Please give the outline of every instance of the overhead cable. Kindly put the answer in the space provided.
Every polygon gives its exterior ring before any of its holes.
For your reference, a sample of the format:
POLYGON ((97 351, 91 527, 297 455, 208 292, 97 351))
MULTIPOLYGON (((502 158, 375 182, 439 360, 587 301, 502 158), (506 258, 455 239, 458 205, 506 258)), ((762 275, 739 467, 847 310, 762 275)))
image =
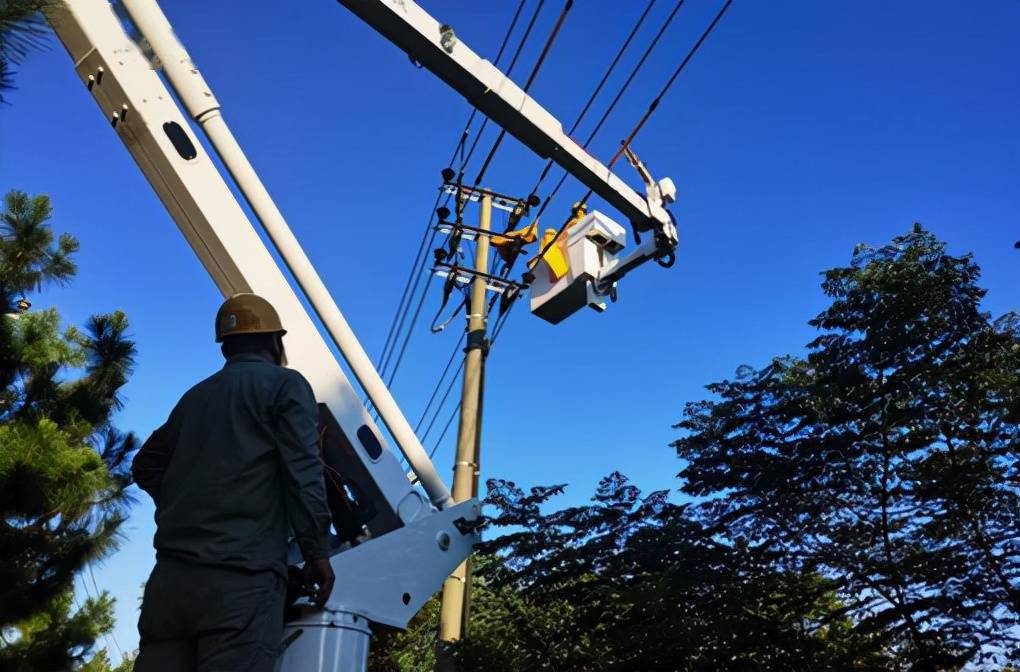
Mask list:
MULTIPOLYGON (((652 102, 648 109, 607 164, 609 168, 616 162, 650 118, 678 77, 732 4, 732 0, 727 0, 652 102)), ((684 0, 679 1, 659 30, 654 38, 583 145, 587 147, 598 132, 620 99, 682 5, 684 0)), ((587 111, 598 92, 636 32, 654 1, 652 0, 640 18, 638 24, 629 36, 587 105, 579 116, 579 120, 587 111)), ((461 404, 457 404, 448 418, 441 433, 429 453, 430 458, 436 453, 456 417, 461 404)), ((503 313, 498 317, 493 329, 490 346, 494 345, 503 328, 516 300, 514 299, 503 313)), ((456 372, 436 410, 426 434, 430 431, 456 380, 456 372)), ((543 258, 551 246, 561 235, 573 217, 573 211, 571 217, 561 226, 559 231, 538 255, 537 259, 543 258)), ((565 172, 559 182, 544 202, 536 218, 544 211, 546 206, 562 185, 566 177, 565 172)), ((585 203, 593 192, 590 188, 580 202, 585 203)), ((483 168, 483 172, 495 150, 495 145, 483 168)), ((539 185, 547 172, 548 164, 540 178, 539 185)), ((491 311, 494 301, 489 304, 491 311)), ((509 273, 509 265, 504 272, 509 273)))
MULTIPOLYGON (((576 117, 567 133, 568 137, 573 135, 612 74, 625 52, 643 24, 650 11, 655 4, 656 0, 649 0, 645 8, 632 29, 620 47, 601 79, 576 117)), ((550 159, 546 163, 537 182, 530 193, 535 195, 554 164, 554 161, 550 159)))
MULTIPOLYGON (((406 319, 412 297, 416 294, 427 257, 426 250, 430 247, 435 236, 433 226, 436 210, 439 206, 444 195, 441 190, 437 196, 424 231, 396 311, 395 311, 383 349, 377 362, 377 367, 382 375, 385 371, 406 319)), ((478 113, 477 107, 470 114, 448 164, 452 165, 459 152, 462 160, 461 171, 469 159, 488 120, 485 119, 481 128, 473 141, 472 147, 466 158, 463 151, 473 123, 478 113)), ((494 65, 498 66, 527 1, 521 0, 508 26, 500 47, 494 60, 494 65)), ((512 69, 520 53, 521 47, 526 40, 531 27, 544 0, 540 0, 538 7, 512 61, 508 72, 512 69)), ((449 197, 448 193, 445 199, 448 203, 449 197)))
POLYGON ((617 152, 608 164, 610 168, 624 152, 654 112, 677 78, 687 65, 729 8, 733 0, 727 0, 683 60, 673 73, 658 95, 653 100, 642 118, 623 142, 617 152))
MULTIPOLYGON (((524 93, 528 92, 543 64, 573 4, 573 0, 566 0, 563 8, 523 88, 524 93)), ((475 186, 480 184, 506 133, 506 129, 502 129, 485 159, 479 172, 474 181, 475 186)))
MULTIPOLYGON (((541 10, 544 0, 540 0, 536 7, 507 69, 505 74, 509 76, 512 72, 541 10)), ((463 172, 471 158, 489 121, 488 117, 486 117, 474 138, 470 149, 465 156, 463 146, 466 136, 462 138, 460 145, 461 157, 459 172, 463 172)), ((500 48, 493 64, 497 66, 508 43, 513 30, 527 1, 521 0, 505 35, 500 48)), ((478 113, 478 109, 474 108, 468 121, 469 126, 478 113)))
POLYGON ((439 378, 439 380, 432 393, 415 427, 416 432, 420 429, 437 395, 442 383, 445 379, 458 353, 462 351, 462 347, 467 335, 462 333, 461 337, 455 346, 439 378))
MULTIPOLYGON (((452 410, 446 421, 440 434, 429 453, 430 460, 432 458, 442 443, 460 409, 460 402, 452 410)), ((497 339, 515 302, 514 300, 507 310, 502 313, 497 319, 489 345, 490 350, 494 346, 497 339)), ((443 402, 437 406, 428 430, 421 437, 423 441, 428 434, 435 422, 442 408, 443 402)), ((463 360, 461 364, 447 388, 443 401, 445 401, 457 379, 456 377, 463 365, 463 360)))
MULTIPOLYGON (((621 146, 607 164, 607 168, 611 168, 628 147, 638 133, 649 119, 679 75, 684 69, 718 23, 734 0, 727 0, 680 64, 674 71, 665 85, 654 99, 641 119, 627 137, 621 142, 621 146)), ((573 218, 573 210, 570 218, 566 219, 557 232, 541 250, 536 259, 542 259, 555 242, 560 238, 573 218)), ((540 210, 539 215, 562 184, 566 176, 566 173, 543 204, 540 210)), ((578 203, 585 203, 594 191, 590 188, 578 203)), ((683 0, 679 1, 677 8, 682 5, 683 0)))
MULTIPOLYGON (((679 0, 667 17, 662 23, 657 32, 627 77, 583 144, 583 148, 587 149, 619 102, 668 28, 683 5, 685 0, 679 0)), ((544 200, 535 218, 541 216, 566 180, 568 174, 565 170, 558 182, 550 193, 544 200)))
MULTIPOLYGON (((545 0, 539 0, 526 27, 522 38, 517 47, 505 74, 508 77, 512 72, 519 58, 535 24, 543 6, 545 0)), ((466 169, 467 165, 472 157, 485 130, 490 120, 486 117, 474 138, 470 148, 466 155, 462 157, 458 172, 462 174, 466 169)), ((518 9, 518 15, 523 5, 523 1, 521 5, 518 9)), ((477 112, 477 107, 472 114, 472 118, 477 112)))

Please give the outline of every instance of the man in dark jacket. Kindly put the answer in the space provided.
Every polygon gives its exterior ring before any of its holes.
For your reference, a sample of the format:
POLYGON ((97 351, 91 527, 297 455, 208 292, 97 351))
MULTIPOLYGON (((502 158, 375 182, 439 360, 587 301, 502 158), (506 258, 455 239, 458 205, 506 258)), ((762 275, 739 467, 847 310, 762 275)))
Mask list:
POLYGON ((329 561, 329 517, 318 450, 317 405, 309 384, 298 372, 284 367, 283 328, 275 309, 255 294, 237 294, 226 301, 216 316, 216 336, 226 360, 224 368, 186 392, 164 425, 154 432, 135 456, 132 469, 135 480, 155 501, 157 563, 146 585, 139 622, 140 646, 135 672, 271 672, 280 644, 287 571, 286 559, 289 533, 293 533, 304 557, 306 589, 318 608, 323 607, 335 581, 329 561))

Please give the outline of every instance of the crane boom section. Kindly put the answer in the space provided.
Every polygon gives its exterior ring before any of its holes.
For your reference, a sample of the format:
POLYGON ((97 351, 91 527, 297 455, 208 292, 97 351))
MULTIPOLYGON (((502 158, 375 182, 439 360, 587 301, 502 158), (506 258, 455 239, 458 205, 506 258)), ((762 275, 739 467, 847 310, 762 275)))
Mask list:
POLYGON ((272 302, 286 327, 289 365, 308 379, 319 402, 327 407, 346 439, 342 448, 348 455, 346 475, 357 488, 364 504, 375 511, 366 522, 372 533, 381 534, 429 514, 432 506, 410 484, 396 456, 386 447, 382 436, 305 307, 247 217, 149 61, 125 31, 108 0, 66 0, 46 8, 48 20, 70 54, 80 78, 162 202, 224 297, 239 292, 255 292, 272 302))
POLYGON ((451 39, 450 26, 444 26, 412 0, 337 0, 382 35, 406 52, 413 61, 425 67, 466 98, 470 103, 541 157, 551 159, 626 217, 638 231, 657 229, 668 222, 666 212, 656 204, 651 204, 566 134, 559 121, 490 62, 480 57, 459 39, 451 39))

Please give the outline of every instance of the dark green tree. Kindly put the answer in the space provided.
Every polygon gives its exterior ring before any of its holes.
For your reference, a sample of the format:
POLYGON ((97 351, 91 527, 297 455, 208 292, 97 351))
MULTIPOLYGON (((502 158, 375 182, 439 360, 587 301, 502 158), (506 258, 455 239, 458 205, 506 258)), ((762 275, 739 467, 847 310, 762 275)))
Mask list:
POLYGON ((715 398, 687 405, 676 450, 687 464, 680 474, 685 493, 704 500, 697 515, 714 535, 755 554, 770 557, 783 570, 822 577, 834 587, 860 636, 877 638, 897 656, 895 669, 952 670, 965 664, 1001 666, 1015 661, 1020 630, 1020 412, 1020 320, 1012 313, 994 320, 982 310, 978 268, 969 255, 954 256, 930 233, 919 227, 882 248, 858 246, 849 265, 824 272, 823 290, 833 303, 810 323, 821 332, 803 357, 780 357, 759 370, 741 366, 735 378, 708 386, 715 398))
POLYGON ((71 669, 73 664, 79 672, 130 672, 133 662, 127 658, 114 667, 106 650, 97 652, 88 662, 83 660, 98 638, 113 628, 113 600, 107 595, 86 599, 83 605, 72 614, 72 596, 69 590, 48 603, 45 609, 18 624, 13 630, 15 635, 0 655, 4 670, 62 671, 71 669))
MULTIPOLYGON (((483 546, 473 597, 469 635, 456 647, 461 669, 494 672, 664 670, 888 670, 886 654, 872 639, 855 633, 829 583, 820 577, 777 571, 761 558, 713 539, 662 491, 644 496, 620 474, 612 474, 601 482, 591 504, 543 514, 543 505, 563 487, 533 488, 528 494, 506 481, 490 481, 487 501, 497 509, 491 524, 506 533, 483 546)), ((435 640, 435 615, 431 610, 407 632, 378 643, 375 672, 417 672, 427 670, 435 640)))
POLYGON ((74 577, 89 563, 104 557, 116 547, 118 531, 130 502, 128 458, 137 445, 134 436, 120 434, 111 423, 111 414, 121 406, 119 392, 130 373, 136 348, 126 336, 127 320, 120 312, 93 316, 82 330, 72 327, 62 330, 56 310, 33 311, 19 308, 15 297, 28 297, 47 282, 68 280, 75 272, 71 256, 78 243, 66 234, 56 243, 46 223, 50 211, 48 199, 12 192, 0 217, 0 286, 6 309, 0 315, 0 670, 74 670, 86 664, 101 670, 91 660, 96 636, 112 628, 111 600, 104 594, 70 613, 74 577))
POLYGON ((511 531, 489 543, 485 549, 506 559, 482 576, 491 591, 503 591, 504 614, 478 615, 482 638, 468 637, 461 654, 479 669, 533 670, 876 670, 887 669, 885 651, 871 639, 854 634, 829 582, 817 575, 783 570, 773 558, 713 538, 689 515, 687 506, 670 503, 667 490, 644 496, 618 472, 603 479, 590 503, 542 515, 541 505, 561 488, 536 488, 526 494, 511 483, 490 480, 488 502, 498 508, 492 523, 511 531), (503 645, 496 649, 484 636, 489 632, 497 633, 512 623, 517 637, 490 637, 503 645), (491 667, 495 650, 500 664, 491 667))
POLYGON ((20 64, 32 49, 41 46, 48 31, 40 11, 53 0, 0 0, 0 103, 4 102, 3 91, 14 88, 13 79, 14 75, 13 66, 20 64))
POLYGON ((44 195, 32 197, 23 192, 15 190, 5 194, 0 220, 0 310, 4 313, 18 313, 19 307, 18 302, 29 294, 39 291, 45 283, 66 283, 73 277, 77 270, 72 258, 78 247, 78 241, 67 233, 56 239, 48 223, 52 215, 52 207, 48 197, 44 195))

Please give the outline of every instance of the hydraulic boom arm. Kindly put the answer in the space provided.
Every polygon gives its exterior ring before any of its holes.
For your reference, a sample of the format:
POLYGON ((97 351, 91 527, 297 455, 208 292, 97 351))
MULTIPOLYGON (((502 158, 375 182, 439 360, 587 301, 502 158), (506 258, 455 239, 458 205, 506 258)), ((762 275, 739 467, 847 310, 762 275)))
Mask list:
MULTIPOLYGON (((109 0, 63 0, 46 8, 47 18, 70 55, 79 78, 164 205, 223 296, 251 290, 274 304, 287 328, 288 364, 307 378, 320 404, 323 460, 335 463, 349 508, 333 515, 338 534, 331 559, 338 581, 324 611, 306 614, 286 625, 280 672, 365 670, 371 622, 402 628, 439 587, 446 576, 469 555, 477 537, 474 525, 479 513, 475 499, 456 504, 415 437, 403 447, 429 497, 413 487, 294 289, 259 236, 152 64, 126 31, 109 0)), ((275 210, 275 240, 291 246, 280 255, 299 261, 305 256, 267 195, 234 141, 211 94, 178 92, 186 106, 202 105, 205 122, 215 121, 218 144, 233 153, 220 158, 239 176, 238 185, 259 216, 275 210)), ((159 34, 164 18, 153 0, 132 0, 128 5, 140 31, 151 45, 167 38, 168 26, 159 34)), ((312 297, 327 328, 343 319, 329 295, 312 297)), ((336 341, 342 355, 366 358, 352 332, 336 341)), ((201 79, 189 60, 182 75, 201 79)), ((379 378, 374 369, 358 375, 379 378)), ((172 57, 187 58, 182 49, 172 57)), ((389 398, 386 388, 374 391, 389 398)), ((391 397, 391 410, 400 415, 391 397)))
MULTIPOLYGON (((46 16, 71 57, 81 81, 158 196, 222 294, 253 291, 273 302, 287 328, 289 365, 305 374, 319 400, 324 459, 343 477, 347 518, 333 511, 338 534, 331 562, 339 579, 324 612, 305 615, 287 624, 279 672, 358 672, 365 669, 371 622, 403 628, 477 542, 478 502, 473 499, 454 504, 443 481, 224 121, 219 103, 171 29, 155 0, 119 0, 162 65, 164 77, 126 30, 109 0, 59 0, 46 7, 46 16), (371 400, 417 476, 420 489, 412 485, 320 332, 320 323, 371 400), (296 291, 240 206, 179 104, 202 130, 295 279, 296 291)), ((542 157, 551 158, 628 219, 635 233, 649 232, 640 245, 624 256, 626 232, 596 212, 569 232, 570 273, 554 277, 539 265, 540 280, 532 286, 532 311, 555 323, 585 305, 604 308, 603 296, 615 296, 615 282, 633 268, 649 260, 671 259, 677 243, 676 229, 665 207, 676 195, 670 180, 655 182, 632 154, 628 156, 646 184, 644 198, 567 136, 557 120, 491 64, 483 60, 411 0, 339 0, 345 6, 467 98, 476 107, 542 157)))
POLYGON ((645 231, 669 222, 661 205, 643 198, 566 134, 560 122, 490 62, 482 58, 452 34, 452 28, 442 25, 412 0, 338 0, 342 4, 390 41, 405 51, 412 60, 428 69, 461 94, 474 106, 541 157, 551 159, 625 216, 638 231, 645 231))
POLYGON ((551 159, 628 219, 636 238, 643 232, 650 234, 638 246, 624 254, 625 237, 613 241, 620 249, 598 250, 598 246, 578 240, 578 249, 568 255, 572 271, 562 279, 530 285, 532 313, 555 324, 586 305, 601 310, 605 309, 604 295, 616 297, 616 283, 631 270, 653 259, 663 266, 672 265, 678 241, 676 226, 666 207, 675 197, 675 186, 668 178, 655 182, 642 165, 640 169, 628 147, 624 148, 645 183, 646 197, 641 196, 566 134, 558 120, 491 63, 479 56, 456 36, 451 26, 441 24, 412 0, 337 0, 390 41, 405 51, 411 59, 429 70, 466 98, 471 104, 541 157, 551 159))

